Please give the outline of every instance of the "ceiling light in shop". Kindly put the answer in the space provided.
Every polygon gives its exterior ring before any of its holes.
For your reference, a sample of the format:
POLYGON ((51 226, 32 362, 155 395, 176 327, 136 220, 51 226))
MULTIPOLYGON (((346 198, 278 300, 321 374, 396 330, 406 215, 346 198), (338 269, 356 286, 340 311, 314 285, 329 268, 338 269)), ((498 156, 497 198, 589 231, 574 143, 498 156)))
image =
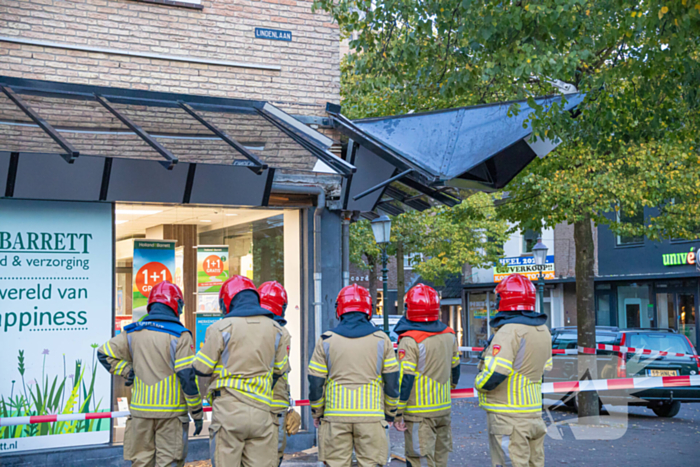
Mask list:
POLYGON ((143 216, 156 214, 162 212, 162 210, 148 210, 128 209, 117 209, 115 210, 116 214, 131 215, 139 215, 143 216))
POLYGON ((117 225, 129 222, 128 220, 116 220, 115 223, 117 225))
POLYGON ((228 216, 238 216, 238 214, 236 213, 228 213, 224 215, 228 216))
POLYGON ((200 222, 209 223, 213 222, 211 220, 203 219, 201 220, 200 221, 200 222))

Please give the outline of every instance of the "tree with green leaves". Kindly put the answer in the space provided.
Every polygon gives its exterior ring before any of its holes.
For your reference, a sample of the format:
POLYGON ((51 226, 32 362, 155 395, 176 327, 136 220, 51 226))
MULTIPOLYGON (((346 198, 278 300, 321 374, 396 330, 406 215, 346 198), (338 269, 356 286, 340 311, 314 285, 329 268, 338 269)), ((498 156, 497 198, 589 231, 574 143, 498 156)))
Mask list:
MULTIPOLYGON (((411 253, 422 253, 423 259, 414 265, 414 270, 424 279, 441 285, 449 275, 460 274, 465 263, 478 267, 490 267, 503 253, 502 246, 509 234, 507 224, 497 217, 494 196, 483 193, 478 193, 467 198, 452 208, 444 206, 437 206, 424 211, 408 211, 392 218, 392 241, 388 248, 388 254, 395 254, 400 247, 411 253)), ((353 264, 370 269, 370 287, 376 286, 376 268, 380 262, 381 252, 374 239, 369 221, 362 220, 352 224, 350 228, 350 259, 353 264)), ((403 268, 403 260, 397 263, 397 268, 403 268)), ((375 298, 377 292, 371 292, 375 298)))
MULTIPOLYGON (((506 187, 509 197, 500 211, 523 228, 567 222, 575 226, 578 344, 585 347, 595 346, 594 271, 594 247, 591 225, 603 223, 622 234, 644 234, 654 238, 697 237, 700 192, 698 146, 700 130, 700 4, 694 1, 562 0, 519 1, 481 0, 390 0, 379 3, 368 0, 315 0, 315 6, 330 11, 341 27, 341 35, 357 37, 350 44, 353 51, 343 63, 342 96, 345 113, 356 118, 522 99, 534 110, 526 122, 535 137, 559 140, 564 143, 556 153, 536 162, 506 187), (561 112, 561 104, 538 105, 533 98, 568 88, 586 94, 574 113, 561 112), (644 219, 633 215, 647 207, 644 219), (634 222, 617 222, 621 211, 623 220, 640 219, 634 222)), ((599 407, 596 393, 579 394, 579 415, 595 423, 599 407)), ((588 361, 578 368, 595 378, 596 366, 588 361)), ((510 111, 518 113, 523 104, 513 103, 510 111)))

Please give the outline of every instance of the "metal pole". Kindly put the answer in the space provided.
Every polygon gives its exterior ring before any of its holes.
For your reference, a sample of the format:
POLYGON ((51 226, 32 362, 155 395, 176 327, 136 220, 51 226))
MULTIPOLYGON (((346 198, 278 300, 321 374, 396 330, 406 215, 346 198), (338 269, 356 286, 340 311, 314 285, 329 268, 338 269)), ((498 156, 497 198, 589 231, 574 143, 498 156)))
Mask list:
POLYGON ((544 302, 544 276, 542 272, 543 271, 540 271, 538 279, 538 289, 539 307, 539 311, 540 313, 544 313, 544 306, 543 308, 544 302))
POLYGON ((382 265, 383 267, 382 271, 383 291, 383 319, 384 331, 388 336, 389 332, 388 305, 388 273, 387 264, 388 260, 387 249, 386 244, 382 250, 382 265))

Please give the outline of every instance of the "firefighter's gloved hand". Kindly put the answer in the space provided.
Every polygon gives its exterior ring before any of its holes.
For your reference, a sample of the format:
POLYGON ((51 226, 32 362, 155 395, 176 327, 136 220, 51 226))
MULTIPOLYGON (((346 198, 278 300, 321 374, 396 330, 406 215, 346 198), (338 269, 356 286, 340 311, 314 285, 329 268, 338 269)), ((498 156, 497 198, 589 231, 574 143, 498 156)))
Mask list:
POLYGON ((294 410, 290 409, 286 415, 285 424, 285 429, 288 435, 293 435, 299 432, 301 422, 301 418, 299 414, 294 410))
POLYGON ((133 369, 132 369, 126 377, 126 379, 125 386, 129 387, 133 385, 134 379, 135 377, 133 369))
POLYGON ((203 419, 201 418, 199 419, 195 419, 194 422, 195 426, 195 430, 193 434, 193 436, 198 436, 201 432, 203 428, 203 419))

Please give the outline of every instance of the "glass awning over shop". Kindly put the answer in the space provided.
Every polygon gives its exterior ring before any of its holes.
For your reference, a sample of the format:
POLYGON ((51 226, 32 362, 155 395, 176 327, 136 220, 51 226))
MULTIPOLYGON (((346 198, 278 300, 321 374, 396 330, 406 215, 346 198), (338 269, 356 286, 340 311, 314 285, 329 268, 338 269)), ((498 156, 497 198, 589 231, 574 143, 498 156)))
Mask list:
POLYGON ((294 172, 313 172, 320 162, 337 175, 350 176, 356 168, 330 152, 333 141, 267 102, 60 83, 4 77, 0 76, 0 196, 31 199, 83 201, 108 201, 256 206, 268 206, 276 169, 294 172))
MULTIPOLYGON (((426 209, 428 205, 420 197, 427 197, 450 206, 460 202, 456 188, 492 191, 503 188, 536 157, 542 157, 555 148, 557 143, 547 140, 532 141, 530 127, 523 124, 534 110, 525 101, 521 101, 518 115, 509 117, 508 112, 513 102, 458 108, 432 112, 366 119, 351 121, 341 114, 340 106, 329 104, 327 110, 334 127, 350 138, 348 161, 357 167, 357 173, 344 181, 344 205, 348 210, 370 211, 379 206, 394 213, 401 204, 416 209, 426 209)), ((567 94, 561 111, 572 111, 583 99, 583 94, 567 94)), ((538 104, 546 108, 562 100, 561 96, 536 98, 538 104)))
POLYGON ((170 170, 179 162, 221 164, 246 167, 258 174, 269 168, 311 171, 319 160, 339 174, 348 176, 355 168, 330 152, 333 141, 265 101, 235 99, 61 83, 4 77, 0 76, 0 150, 12 153, 59 154, 71 163, 80 156, 119 157, 159 161, 170 170))

